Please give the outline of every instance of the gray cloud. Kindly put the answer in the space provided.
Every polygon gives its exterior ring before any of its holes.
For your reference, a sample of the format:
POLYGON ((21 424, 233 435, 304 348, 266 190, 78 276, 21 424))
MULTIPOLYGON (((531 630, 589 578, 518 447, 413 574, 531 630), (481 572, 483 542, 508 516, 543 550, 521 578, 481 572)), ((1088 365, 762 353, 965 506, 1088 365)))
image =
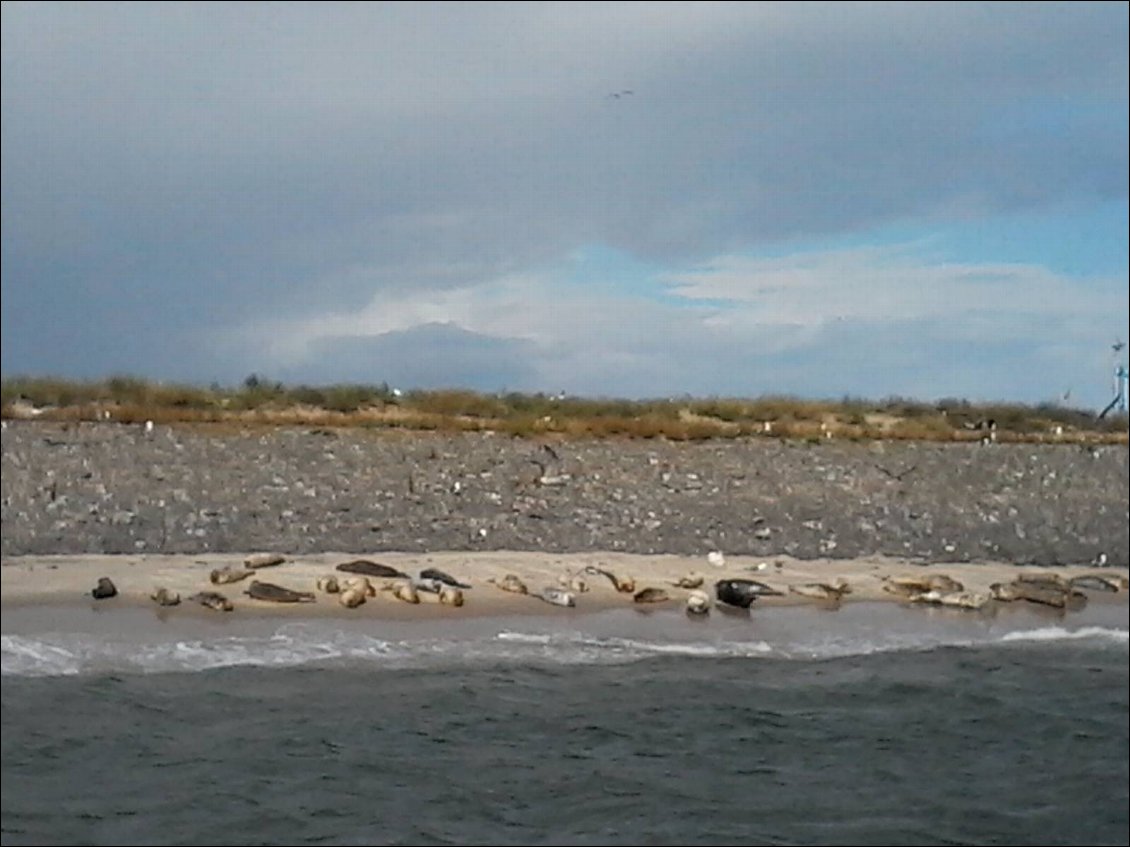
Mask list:
MULTIPOLYGON (((251 353, 218 361, 201 337, 266 320, 294 320, 366 307, 375 297, 488 286, 501 277, 547 266, 584 244, 604 244, 655 262, 688 263, 798 237, 820 238, 902 219, 934 220, 1056 205, 1066 200, 1127 196, 1127 11, 1122 4, 126 4, 6 3, 3 7, 3 358, 5 372, 141 370, 173 378, 232 379, 259 365, 251 353)), ((309 379, 335 380, 342 360, 328 353, 303 365, 309 379)))

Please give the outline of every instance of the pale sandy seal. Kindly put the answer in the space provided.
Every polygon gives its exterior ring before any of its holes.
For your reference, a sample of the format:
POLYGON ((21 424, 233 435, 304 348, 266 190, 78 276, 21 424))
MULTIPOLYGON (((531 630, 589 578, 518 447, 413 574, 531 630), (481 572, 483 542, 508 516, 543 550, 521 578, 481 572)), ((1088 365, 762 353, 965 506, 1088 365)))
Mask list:
POLYGON ((181 601, 179 593, 164 587, 158 587, 150 596, 153 601, 161 606, 171 606, 178 605, 181 601))
POLYGON ((243 580, 254 573, 256 571, 249 569, 238 570, 226 565, 223 569, 213 569, 210 574, 210 582, 213 584, 228 584, 243 580))
POLYGON ((199 592, 187 598, 188 601, 198 603, 213 610, 229 612, 233 610, 234 606, 225 596, 217 592, 209 591, 199 592))
POLYGON ((249 568, 254 569, 279 565, 287 561, 286 557, 280 554, 272 553, 257 553, 247 556, 244 560, 244 565, 249 568))
POLYGON ((686 601, 686 613, 694 615, 700 615, 707 614, 711 608, 712 602, 710 596, 704 591, 696 589, 691 591, 688 595, 686 601))
POLYGON ((545 587, 539 594, 534 595, 550 604, 566 607, 575 607, 575 594, 556 587, 545 587))
POLYGON ((576 573, 568 572, 558 577, 558 583, 564 588, 575 593, 585 593, 589 591, 588 581, 582 575, 576 573))
POLYGON ((393 596, 405 602, 412 604, 417 604, 421 601, 415 585, 409 580, 397 582, 392 590, 393 596))
POLYGON ((376 590, 368 578, 361 576, 352 577, 346 578, 340 582, 339 587, 343 590, 356 590, 361 592, 367 597, 373 597, 377 594, 376 590))
POLYGON ((421 570, 419 575, 421 579, 435 580, 450 586, 461 589, 471 589, 470 585, 460 582, 452 576, 436 568, 432 567, 421 570))
POLYGON ((517 576, 513 574, 507 574, 500 581, 490 577, 487 581, 502 590, 513 593, 524 594, 528 594, 528 589, 525 583, 517 576))
POLYGON ((790 593, 814 599, 837 603, 842 600, 843 595, 851 592, 851 588, 845 580, 836 580, 831 583, 809 583, 790 585, 788 589, 790 593))
POLYGON ((692 571, 671 584, 676 587, 687 589, 696 589, 701 587, 705 581, 704 575, 696 571, 692 571))
POLYGON ((747 610, 755 600, 763 596, 778 595, 782 593, 761 582, 747 579, 730 579, 717 581, 715 585, 715 596, 719 602, 747 610))
POLYGON ((438 593, 439 603, 456 607, 461 607, 464 603, 464 597, 462 589, 451 585, 444 585, 438 593))
POLYGON ((244 593, 256 600, 281 603, 315 602, 315 596, 313 592, 297 591, 271 583, 253 580, 244 593))
POLYGON ((946 592, 932 590, 913 596, 912 602, 922 603, 974 610, 981 610, 991 599, 988 595, 970 591, 946 592))
POLYGON ((91 594, 94 599, 104 599, 114 597, 118 593, 116 587, 110 578, 106 577, 98 578, 96 587, 92 589, 91 594))
POLYGON ((336 577, 332 576, 321 576, 316 581, 316 586, 317 590, 330 594, 340 593, 340 585, 336 577))
POLYGON ((1058 574, 1054 573, 1028 573, 1019 573, 1014 579, 1015 582, 1056 589, 1062 591, 1068 591, 1072 588, 1069 581, 1058 574))
POLYGON ((340 604, 348 608, 354 608, 366 602, 366 592, 355 588, 348 588, 338 594, 338 599, 340 604))
POLYGON ((408 578, 407 574, 391 566, 363 559, 337 564, 336 570, 344 572, 360 574, 367 576, 387 578, 408 578))
POLYGON ((933 591, 948 592, 959 592, 964 590, 962 583, 944 574, 930 574, 917 576, 885 577, 884 591, 908 597, 912 597, 917 594, 933 591))
POLYGON ((647 587, 636 592, 633 596, 634 603, 653 603, 664 602, 670 599, 668 594, 663 588, 647 587))

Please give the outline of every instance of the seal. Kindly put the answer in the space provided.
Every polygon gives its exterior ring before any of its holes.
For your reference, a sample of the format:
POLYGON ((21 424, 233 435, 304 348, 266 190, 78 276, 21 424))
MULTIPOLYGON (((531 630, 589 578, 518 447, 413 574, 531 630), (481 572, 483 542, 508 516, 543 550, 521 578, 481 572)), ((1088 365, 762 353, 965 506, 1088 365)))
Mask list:
POLYGON ((487 582, 493 584, 500 589, 508 592, 522 594, 529 594, 526 584, 520 578, 513 574, 508 574, 500 580, 496 580, 493 578, 488 579, 487 582))
POLYGON ((1065 591, 1070 590, 1071 586, 1070 582, 1059 575, 1054 573, 1020 573, 1015 577, 1014 582, 1028 584, 1065 591))
POLYGON ((704 615, 709 613, 712 603, 708 594, 704 591, 695 589, 688 594, 686 601, 686 612, 690 615, 704 615))
POLYGON ((445 584, 438 593, 440 603, 446 605, 457 607, 461 607, 464 603, 464 596, 461 588, 445 584))
POLYGON ((453 587, 463 589, 470 589, 472 586, 460 582, 448 574, 436 568, 427 568, 420 571, 419 575, 421 580, 435 580, 453 587))
POLYGON ((223 567, 225 568, 212 570, 210 574, 210 582, 213 584, 224 584, 233 583, 244 579, 253 574, 254 570, 248 569, 238 570, 234 569, 230 566, 223 567))
POLYGON ((444 587, 453 587, 442 581, 435 579, 419 579, 411 581, 418 591, 433 594, 439 594, 444 587))
POLYGON ((633 597, 634 603, 652 603, 665 602, 670 599, 668 593, 662 588, 647 587, 636 592, 633 597))
POLYGON ((104 599, 116 596, 118 592, 115 585, 109 577, 103 577, 98 579, 96 587, 92 589, 91 594, 94 599, 104 599))
POLYGON ((158 587, 150 596, 153 601, 159 605, 165 607, 178 605, 181 601, 180 594, 165 587, 158 587))
POLYGON ((956 592, 944 592, 936 590, 932 590, 911 597, 911 602, 922 603, 974 610, 980 610, 989 602, 990 596, 981 593, 964 591, 956 592))
POLYGON ((1077 609, 1086 604, 1087 598, 1084 593, 1070 589, 1064 590, 1049 584, 1024 582, 1015 580, 1010 583, 995 583, 990 586, 990 594, 993 599, 1005 602, 1023 600, 1060 609, 1077 609))
POLYGON ((233 610, 234 606, 225 596, 217 592, 209 591, 194 594, 187 598, 188 601, 198 603, 213 610, 229 612, 233 610))
POLYGON ((340 604, 347 608, 354 608, 366 602, 366 592, 355 588, 348 588, 338 594, 338 599, 340 604))
POLYGON ((558 577, 558 583, 563 587, 575 593, 585 593, 590 590, 586 579, 580 574, 568 572, 558 577))
POLYGON ((932 591, 949 592, 959 592, 964 590, 963 584, 956 580, 944 574, 930 574, 921 576, 885 577, 884 591, 908 597, 932 591))
POLYGON ((397 582, 392 589, 393 596, 405 602, 412 604, 418 604, 420 601, 419 595, 415 586, 410 580, 397 582))
POLYGON ((705 577, 700 572, 692 571, 671 584, 675 587, 687 589, 698 589, 705 583, 705 577))
POLYGON ((617 591, 621 593, 634 593, 636 590, 636 583, 634 579, 630 577, 619 577, 607 570, 590 565, 585 568, 585 573, 602 575, 609 579, 617 591))
POLYGON ((287 561, 286 557, 282 555, 273 553, 256 553, 248 556, 244 559, 244 565, 249 568, 256 569, 267 567, 276 566, 287 561))
POLYGON ((337 578, 331 575, 319 577, 316 582, 316 586, 317 590, 330 594, 339 593, 341 589, 337 578))
POLYGON ((408 578, 408 575, 390 566, 368 560, 360 559, 336 565, 336 570, 344 572, 384 578, 408 578))
POLYGON ((747 579, 730 579, 717 581, 715 585, 715 595, 719 602, 747 610, 753 602, 760 597, 774 595, 778 596, 782 593, 761 582, 747 579))
POLYGON ((556 587, 545 587, 539 594, 534 595, 550 604, 566 607, 573 607, 576 605, 575 600, 575 594, 556 587))
POLYGON ((1074 577, 1070 580, 1070 586, 1075 589, 1082 589, 1103 592, 1117 592, 1125 588, 1122 584, 1125 578, 1091 574, 1074 577))
POLYGON ((838 579, 830 583, 810 583, 789 585, 788 592, 813 599, 838 603, 842 600, 843 595, 851 592, 851 588, 845 580, 838 579))
POLYGON ((275 584, 253 580, 244 593, 256 600, 282 603, 315 602, 315 596, 313 592, 297 591, 280 586, 275 584))

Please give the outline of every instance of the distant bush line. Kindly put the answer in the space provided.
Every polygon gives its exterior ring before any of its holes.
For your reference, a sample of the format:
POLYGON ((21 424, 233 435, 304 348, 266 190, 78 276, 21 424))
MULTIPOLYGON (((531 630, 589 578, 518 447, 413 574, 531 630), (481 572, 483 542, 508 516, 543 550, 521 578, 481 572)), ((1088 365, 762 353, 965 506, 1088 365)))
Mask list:
POLYGON ((0 413, 5 419, 28 418, 58 421, 115 421, 123 423, 237 423, 267 425, 306 425, 448 431, 493 431, 525 436, 666 438, 680 440, 750 437, 798 438, 813 441, 831 438, 951 441, 1085 441, 1126 442, 1127 420, 1125 412, 1098 420, 1094 412, 1053 404, 974 403, 958 399, 925 402, 893 396, 879 401, 848 397, 835 401, 806 400, 787 396, 764 396, 750 399, 686 397, 638 400, 575 397, 511 392, 492 394, 459 389, 399 392, 385 384, 287 385, 251 375, 237 388, 166 384, 124 375, 93 382, 18 376, 1 381, 0 413))

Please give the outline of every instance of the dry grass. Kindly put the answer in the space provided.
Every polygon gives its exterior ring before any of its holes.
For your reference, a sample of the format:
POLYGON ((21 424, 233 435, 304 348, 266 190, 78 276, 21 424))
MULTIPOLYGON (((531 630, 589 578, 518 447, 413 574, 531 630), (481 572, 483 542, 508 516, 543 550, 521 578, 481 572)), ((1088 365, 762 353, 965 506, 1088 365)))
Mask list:
POLYGON ((632 400, 592 398, 561 398, 540 394, 482 394, 465 390, 415 391, 402 396, 383 385, 288 386, 251 377, 239 388, 169 385, 123 376, 92 382, 26 378, 7 379, 0 386, 0 413, 5 418, 32 418, 44 420, 222 424, 250 426, 307 425, 409 431, 497 431, 521 437, 550 435, 569 438, 658 438, 682 441, 743 437, 763 437, 819 441, 831 439, 868 440, 977 441, 988 435, 983 423, 996 421, 996 441, 1037 443, 1074 442, 1127 443, 1127 419, 1125 414, 1098 421, 1091 412, 1052 405, 974 404, 953 398, 930 404, 908 399, 816 401, 787 397, 632 400))

